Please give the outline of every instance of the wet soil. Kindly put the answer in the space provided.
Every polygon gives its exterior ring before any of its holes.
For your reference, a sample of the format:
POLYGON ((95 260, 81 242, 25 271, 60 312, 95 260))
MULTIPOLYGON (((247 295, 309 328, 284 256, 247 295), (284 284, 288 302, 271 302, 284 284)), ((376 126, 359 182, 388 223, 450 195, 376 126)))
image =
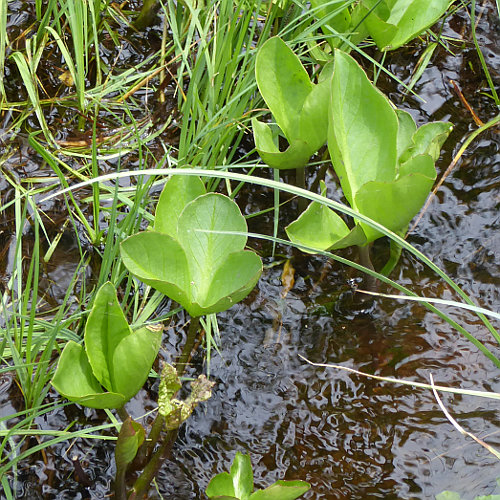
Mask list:
MULTIPOLYGON (((244 301, 218 317, 221 332, 220 353, 212 356, 209 373, 216 382, 213 398, 201 406, 183 427, 171 458, 162 469, 149 498, 200 499, 212 475, 228 469, 237 450, 251 455, 256 484, 260 488, 280 479, 304 479, 313 485, 305 499, 427 499, 448 488, 461 493, 465 499, 495 492, 500 462, 475 442, 460 435, 447 420, 429 391, 375 381, 328 368, 309 365, 298 357, 299 353, 314 362, 343 364, 369 373, 428 382, 431 372, 437 384, 500 392, 500 371, 446 323, 417 304, 398 303, 388 299, 361 302, 352 292, 352 284, 363 282, 358 273, 322 258, 301 255, 285 247, 278 251, 293 259, 295 286, 282 299, 281 266, 272 265, 284 257, 264 257, 267 266, 255 291, 244 301)), ((500 301, 500 150, 497 131, 489 130, 472 143, 408 240, 450 275, 480 305, 498 312, 500 301)), ((498 113, 489 93, 470 35, 470 23, 463 9, 446 21, 442 34, 458 41, 450 41, 450 53, 439 47, 415 90, 425 103, 411 95, 403 99, 402 90, 382 75, 379 83, 396 105, 410 111, 419 124, 434 120, 449 120, 456 126, 437 165, 443 173, 466 135, 476 128, 449 81, 453 79, 484 122, 498 113)), ((115 470, 112 441, 82 440, 60 443, 18 465, 19 498, 104 498, 109 494, 115 470), (91 485, 75 479, 73 457, 77 455, 91 485)), ((500 419, 497 403, 466 396, 442 395, 443 403, 463 426, 492 445, 500 447, 500 419)), ((454 298, 437 277, 411 256, 404 253, 392 277, 421 295, 454 298)), ((498 34, 499 24, 493 1, 484 3, 479 10, 478 39, 494 81, 499 78, 498 34)), ((43 275, 55 288, 46 291, 57 302, 78 261, 75 237, 70 234, 61 247, 64 252, 43 275)), ((71 405, 36 420, 40 428, 61 430, 74 420, 76 428, 105 422, 105 413, 71 405)), ((424 46, 415 40, 409 47, 388 55, 385 65, 407 83, 424 46)), ((452 316, 500 356, 500 348, 472 314, 450 309, 452 316)), ((272 205, 272 194, 251 187, 240 198, 242 209, 249 214, 272 205)), ((137 419, 153 407, 158 384, 152 381, 127 407, 137 419)), ((5 379, 0 387, 2 416, 21 409, 19 395, 11 379, 5 379)), ((181 327, 186 320, 181 316, 166 332, 162 356, 169 361, 182 344, 181 327)), ((271 215, 248 220, 252 231, 272 233, 271 215)), ((36 155, 26 147, 22 158, 30 176, 47 174, 37 169, 36 155)), ((8 214, 2 214, 0 237, 3 246, 12 227, 8 214)), ((382 265, 387 249, 382 240, 374 247, 375 265, 382 265)), ((193 361, 191 374, 207 368, 201 351, 193 361)), ((7 249, 0 257, 0 273, 5 280, 9 266, 7 249)), ((251 240, 250 245, 269 255, 268 244, 251 240)), ((295 215, 292 203, 281 213, 284 222, 295 215)), ((0 178, 1 199, 8 197, 9 185, 0 178)), ((9 171, 20 171, 15 162, 19 155, 7 159, 9 171)), ((334 185, 330 184, 330 195, 339 196, 334 185)), ((346 251, 344 256, 356 258, 355 252, 346 251)))

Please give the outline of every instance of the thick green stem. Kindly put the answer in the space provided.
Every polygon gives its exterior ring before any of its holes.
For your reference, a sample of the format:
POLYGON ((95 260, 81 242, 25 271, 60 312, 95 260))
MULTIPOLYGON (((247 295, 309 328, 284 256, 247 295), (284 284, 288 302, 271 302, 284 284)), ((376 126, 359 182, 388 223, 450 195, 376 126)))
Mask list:
POLYGON ((115 488, 114 486, 115 494, 115 500, 127 500, 126 474, 126 467, 119 467, 116 472, 115 479, 115 488))
POLYGON ((169 457, 174 443, 177 437, 178 429, 175 429, 168 432, 161 445, 153 455, 141 474, 136 481, 128 500, 136 500, 143 497, 146 493, 149 487, 151 482, 159 470, 164 461, 169 457))
POLYGON ((130 416, 124 406, 122 406, 116 410, 118 414, 123 423, 128 418, 130 418, 130 416))
POLYGON ((176 367, 179 378, 184 374, 190 357, 197 338, 199 327, 200 321, 200 317, 193 317, 190 323, 186 339, 186 342, 184 346, 181 354, 176 362, 176 367))
MULTIPOLYGON (((304 189, 306 188, 305 177, 305 167, 301 167, 296 169, 296 183, 297 187, 304 189)), ((301 197, 299 198, 298 207, 300 213, 301 213, 306 210, 308 202, 305 198, 301 197)))
POLYGON ((399 260, 402 252, 402 247, 398 244, 392 240, 390 242, 390 256, 387 262, 380 272, 384 276, 388 277, 392 271, 393 271, 399 260))

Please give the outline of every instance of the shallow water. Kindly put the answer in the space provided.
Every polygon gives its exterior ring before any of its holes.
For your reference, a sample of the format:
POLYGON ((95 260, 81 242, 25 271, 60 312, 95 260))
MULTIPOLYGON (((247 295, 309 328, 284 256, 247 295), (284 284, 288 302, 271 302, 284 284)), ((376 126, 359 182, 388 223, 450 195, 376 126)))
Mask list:
MULTIPOLYGON (((330 368, 312 366, 299 359, 299 353, 316 363, 335 363, 380 375, 428 382, 431 372, 436 383, 469 389, 500 391, 500 372, 466 340, 442 320, 417 304, 400 303, 387 299, 363 302, 351 292, 351 285, 361 280, 355 272, 317 257, 302 256, 288 249, 279 250, 294 258, 295 286, 283 299, 280 278, 282 266, 271 266, 273 259, 265 258, 266 269, 255 291, 247 299, 219 317, 221 355, 213 354, 209 373, 217 383, 212 398, 200 407, 182 429, 171 460, 165 464, 158 478, 158 489, 165 499, 200 499, 212 475, 228 469, 236 451, 251 453, 256 485, 262 488, 278 479, 304 479, 313 486, 304 499, 427 499, 446 489, 459 491, 465 499, 494 492, 500 472, 500 463, 481 446, 458 433, 449 423, 429 391, 375 381, 330 368)), ((442 268, 482 306, 498 312, 500 301, 500 160, 498 130, 489 130, 472 143, 408 240, 442 268)), ((455 80, 478 115, 486 122, 498 112, 492 100, 480 93, 486 88, 474 47, 469 43, 452 55, 439 48, 415 90, 426 102, 410 97, 403 101, 400 88, 381 76, 380 84, 398 106, 410 110, 419 124, 440 119, 453 121, 455 129, 447 143, 437 169, 442 173, 458 150, 463 137, 476 128, 448 80, 455 80)), ((36 455, 19 466, 20 498, 103 498, 109 491, 114 474, 113 447, 110 441, 79 440, 70 446, 66 441, 46 450, 46 459, 36 455), (80 485, 73 477, 72 456, 77 455, 93 486, 80 485)), ((442 401, 462 426, 494 446, 500 446, 500 418, 496 402, 469 397, 443 394, 442 401)), ((435 276, 413 257, 405 253, 392 277, 421 295, 455 298, 435 276)), ((51 285, 50 296, 57 302, 77 264, 76 242, 69 236, 61 246, 62 256, 44 270, 44 277, 51 285)), ((485 3, 478 28, 478 38, 494 80, 499 75, 498 24, 493 3, 485 3)), ((102 423, 106 414, 72 405, 37 420, 40 428, 61 430, 74 420, 76 427, 102 423)), ((414 46, 389 55, 386 65, 407 82, 421 50, 414 46)), ((500 356, 500 349, 490 338, 487 332, 470 313, 446 310, 500 356)), ((2 415, 21 409, 19 395, 11 379, 4 379, 0 387, 2 415)), ((136 418, 153 408, 157 385, 153 382, 127 406, 136 418)), ((273 196, 256 188, 241 197, 242 206, 249 214, 271 205, 273 196)), ((445 23, 444 35, 469 39, 469 24, 461 12, 445 23)), ((183 317, 167 331, 162 355, 168 360, 179 346, 179 327, 184 321, 183 317)), ((270 233, 271 218, 250 219, 251 230, 270 233)), ((206 367, 201 353, 193 361, 192 375, 206 367)), ((8 251, 0 260, 0 273, 8 277, 8 251)), ((3 238, 13 223, 2 215, 3 238)), ((293 205, 282 212, 284 222, 294 216, 293 205)), ((250 241, 250 246, 268 250, 267 244, 250 241)), ((0 180, 3 200, 8 194, 8 186, 0 180)), ((35 165, 32 154, 27 150, 28 165, 35 165)), ((375 246, 385 256, 385 242, 375 246)), ((343 255, 356 259, 355 252, 346 251, 343 255)), ((160 497, 152 489, 151 498, 160 497)))

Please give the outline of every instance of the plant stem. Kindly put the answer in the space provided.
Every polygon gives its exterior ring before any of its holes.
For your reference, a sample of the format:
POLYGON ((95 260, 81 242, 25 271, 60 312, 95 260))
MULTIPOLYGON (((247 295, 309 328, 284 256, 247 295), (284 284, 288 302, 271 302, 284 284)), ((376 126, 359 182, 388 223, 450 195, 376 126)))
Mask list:
MULTIPOLYGON (((297 187, 304 189, 306 188, 305 183, 305 167, 299 167, 301 168, 296 168, 296 183, 297 187)), ((298 205, 299 213, 301 213, 306 210, 307 206, 307 201, 305 198, 301 197, 299 199, 298 205)))
MULTIPOLYGON (((370 257, 370 245, 368 244, 363 246, 358 246, 360 258, 360 263, 365 267, 375 272, 375 270, 370 257)), ((366 287, 368 291, 376 291, 376 278, 368 274, 365 279, 366 279, 366 287)))
POLYGON ((176 362, 176 367, 179 378, 184 374, 192 351, 195 344, 199 328, 200 316, 191 318, 191 319, 186 339, 186 342, 180 355, 176 362))
POLYGON ((124 406, 122 406, 116 410, 118 414, 123 423, 128 418, 130 418, 130 416, 124 406))
POLYGON ((177 437, 178 429, 170 430, 159 448, 154 454, 135 483, 128 500, 136 500, 142 497, 146 492, 151 482, 159 470, 164 461, 169 457, 174 443, 177 437))

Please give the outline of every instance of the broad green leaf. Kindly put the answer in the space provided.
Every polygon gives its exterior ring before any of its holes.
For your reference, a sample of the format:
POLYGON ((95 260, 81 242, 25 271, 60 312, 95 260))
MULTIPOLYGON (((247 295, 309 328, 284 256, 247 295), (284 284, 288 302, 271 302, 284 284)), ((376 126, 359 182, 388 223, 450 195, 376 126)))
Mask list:
POLYGON ((399 174, 399 178, 409 175, 414 174, 420 174, 427 177, 433 181, 435 181, 437 175, 435 167, 434 162, 431 157, 427 154, 420 154, 411 158, 411 159, 400 165, 399 174))
POLYGON ((92 408, 120 408, 126 401, 123 395, 108 392, 104 392, 101 386, 94 375, 86 354, 82 346, 70 340, 66 345, 62 353, 55 373, 51 382, 55 389, 62 395, 71 401, 79 403, 92 408))
POLYGON ((387 98, 374 87, 356 61, 350 56, 336 49, 335 54, 335 63, 331 95, 331 107, 328 134, 328 144, 335 169, 339 177, 342 188, 347 199, 353 208, 357 208, 354 201, 358 190, 365 184, 372 181, 389 182, 395 178, 396 172, 398 119, 387 98))
POLYGON ((221 309, 214 310, 210 307, 221 298, 222 293, 229 294, 229 277, 232 281, 232 288, 234 292, 242 289, 246 290, 245 297, 255 284, 261 271, 261 265, 260 260, 257 256, 253 257, 242 251, 248 238, 244 235, 222 234, 216 231, 224 231, 247 232, 246 222, 237 205, 231 200, 223 195, 211 193, 200 197, 194 202, 186 206, 179 220, 178 237, 181 244, 185 250, 189 266, 190 284, 190 291, 189 295, 192 303, 198 305, 201 310, 195 311, 207 314, 204 309, 219 313, 221 309), (231 260, 232 268, 225 267, 226 276, 222 277, 218 271, 227 259, 231 260), (239 257, 231 256, 235 252, 239 252, 239 257), (246 286, 251 280, 251 287, 247 290, 246 286))
POLYGON ((167 235, 151 231, 140 233, 123 241, 121 247, 122 258, 126 267, 142 281, 177 301, 193 316, 219 312, 228 308, 246 296, 255 285, 262 271, 262 265, 259 257, 252 252, 243 251, 247 238, 244 234, 227 234, 231 232, 245 233, 247 229, 246 222, 235 202, 223 195, 211 193, 198 197, 186 205, 179 218, 177 233, 178 241, 167 235))
POLYGON ((225 472, 217 475, 210 482, 206 490, 206 494, 210 498, 223 495, 228 496, 233 496, 241 500, 248 500, 253 490, 253 475, 250 457, 237 452, 230 469, 230 473, 225 472))
POLYGON ((258 52, 256 59, 256 78, 259 89, 265 101, 269 107, 276 121, 289 141, 297 137, 296 123, 306 99, 313 87, 308 74, 298 58, 288 46, 279 37, 274 37, 267 40, 258 52))
POLYGON ((314 86, 304 102, 301 112, 298 126, 299 134, 299 138, 302 138, 310 148, 311 151, 310 156, 316 152, 326 141, 327 137, 328 119, 328 113, 331 85, 331 77, 327 78, 327 71, 319 83, 314 86))
POLYGON ((306 482, 297 480, 298 481, 286 481, 278 480, 277 482, 263 490, 257 491, 250 495, 249 500, 294 500, 300 497, 310 489, 310 485, 306 482))
POLYGON ((109 391, 115 391, 116 383, 113 357, 116 346, 130 334, 130 328, 117 299, 115 287, 108 281, 99 289, 85 327, 85 349, 93 372, 98 381, 109 391))
POLYGON ((124 469, 133 461, 137 453, 139 447, 143 442, 145 438, 145 432, 143 427, 138 423, 132 420, 129 416, 122 424, 115 448, 115 460, 117 469, 124 469))
POLYGON ((145 327, 134 331, 130 331, 129 335, 122 340, 114 349, 112 360, 112 366, 114 383, 113 390, 116 392, 124 395, 127 401, 137 394, 143 386, 147 379, 152 366, 157 356, 161 344, 162 330, 155 331, 145 327))
POLYGON ((151 231, 147 231, 132 236, 124 240, 121 244, 121 255, 124 264, 131 273, 137 276, 140 280, 156 289, 182 305, 189 304, 189 270, 185 253, 179 242, 167 235, 151 231))
MULTIPOLYGON (((398 0, 389 2, 382 0, 376 9, 366 18, 366 25, 371 36, 381 50, 393 50, 403 45, 423 32, 435 23, 445 12, 449 5, 449 0, 398 0)), ((379 0, 363 0, 364 5, 368 8, 374 7, 379 0)))
MULTIPOLYGON (((406 226, 422 207, 429 193, 433 183, 433 179, 419 174, 410 174, 388 183, 378 182, 370 182, 363 185, 356 195, 356 204, 360 212, 391 230, 396 231, 406 226)), ((382 235, 367 224, 361 224, 366 235, 368 242, 376 239, 382 235)))
POLYGON ((199 196, 206 193, 205 187, 201 179, 195 176, 173 175, 167 182, 161 194, 156 208, 156 212, 154 224, 154 230, 161 233, 167 234, 175 238, 177 237, 177 228, 178 220, 182 211, 187 204, 199 196))
POLYGON ((228 309, 246 297, 254 288, 262 272, 262 264, 260 258, 252 251, 245 250, 228 255, 226 260, 217 269, 212 277, 209 289, 204 302, 199 304, 200 308, 204 310, 208 309, 217 312, 228 309))
POLYGON ((346 237, 350 231, 343 219, 332 210, 324 205, 313 201, 309 206, 300 216, 300 217, 285 228, 287 235, 292 242, 301 244, 321 250, 328 250, 340 240, 346 237))
POLYGON ((343 238, 337 242, 332 246, 330 250, 334 250, 346 248, 350 246, 364 246, 367 242, 367 238, 360 224, 356 224, 347 236, 343 238))
POLYGON ((281 169, 304 167, 309 159, 326 141, 328 118, 328 107, 330 80, 328 76, 331 67, 327 65, 321 75, 317 85, 313 84, 299 59, 280 38, 274 37, 267 41, 259 51, 256 60, 256 79, 261 93, 282 132, 290 145, 285 151, 280 151, 276 139, 268 125, 253 119, 252 122, 256 147, 263 160, 272 167, 281 169))

